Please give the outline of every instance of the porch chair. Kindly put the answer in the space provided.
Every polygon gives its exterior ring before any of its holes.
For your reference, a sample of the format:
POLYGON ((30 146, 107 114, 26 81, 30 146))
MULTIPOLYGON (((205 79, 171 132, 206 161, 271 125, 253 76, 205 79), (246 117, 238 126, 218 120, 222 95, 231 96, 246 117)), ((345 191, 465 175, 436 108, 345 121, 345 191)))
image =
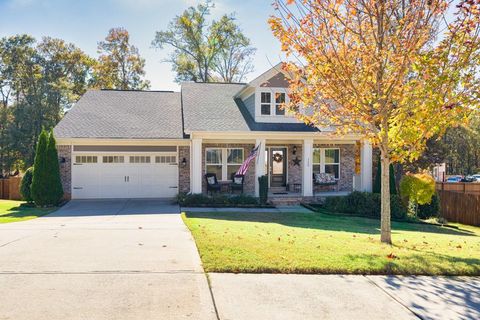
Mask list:
POLYGON ((314 184, 313 192, 314 196, 315 194, 315 187, 318 186, 335 186, 335 191, 338 191, 338 180, 336 180, 334 175, 327 173, 314 173, 313 176, 313 186, 314 184))
POLYGON ((218 182, 216 175, 217 174, 212 173, 209 173, 205 174, 205 177, 207 185, 207 195, 209 191, 212 196, 213 194, 213 192, 220 192, 221 190, 221 186, 218 182))
POLYGON ((231 181, 230 188, 232 194, 235 190, 239 190, 243 195, 244 187, 244 175, 238 175, 234 173, 232 173, 231 177, 232 183, 231 181))

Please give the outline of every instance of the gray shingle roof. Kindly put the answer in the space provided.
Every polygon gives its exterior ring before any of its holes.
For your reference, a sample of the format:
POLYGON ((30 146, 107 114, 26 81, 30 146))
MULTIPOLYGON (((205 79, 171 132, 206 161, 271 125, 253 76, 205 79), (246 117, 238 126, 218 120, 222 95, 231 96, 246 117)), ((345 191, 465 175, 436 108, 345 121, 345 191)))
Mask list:
POLYGON ((261 123, 255 122, 252 116, 248 111, 241 99, 234 99, 234 96, 247 85, 242 84, 204 83, 194 83, 188 82, 182 84, 182 99, 184 115, 184 123, 186 131, 270 131, 312 132, 319 131, 314 127, 308 126, 302 123, 261 123))
POLYGON ((182 100, 184 115, 184 124, 186 132, 195 131, 251 131, 246 121, 234 99, 235 94, 245 87, 245 84, 204 83, 197 83, 187 82, 182 84, 182 100))
POLYGON ((143 139, 168 138, 172 139, 183 138, 181 103, 180 93, 176 92, 141 91, 125 91, 104 90, 100 91, 88 91, 65 116, 54 129, 56 138, 120 138, 143 139))
POLYGON ((321 131, 316 127, 307 125, 303 123, 276 123, 256 122, 250 112, 249 112, 241 99, 237 98, 235 101, 245 120, 248 126, 251 131, 285 132, 316 132, 321 131))

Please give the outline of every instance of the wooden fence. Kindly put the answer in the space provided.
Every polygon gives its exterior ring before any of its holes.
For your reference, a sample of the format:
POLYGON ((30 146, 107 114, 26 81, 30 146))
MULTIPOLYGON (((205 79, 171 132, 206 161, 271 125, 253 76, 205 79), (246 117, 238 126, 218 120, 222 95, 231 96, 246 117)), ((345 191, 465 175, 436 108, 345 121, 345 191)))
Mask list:
POLYGON ((468 183, 462 182, 454 183, 437 182, 436 187, 438 191, 450 191, 454 192, 467 193, 480 194, 480 183, 468 183))
POLYGON ((20 187, 21 182, 22 178, 20 177, 13 177, 5 179, 0 179, 0 199, 17 200, 21 200, 20 187))
POLYGON ((480 183, 437 183, 437 189, 440 199, 441 213, 440 211, 441 216, 451 222, 457 222, 470 225, 480 226, 480 183))

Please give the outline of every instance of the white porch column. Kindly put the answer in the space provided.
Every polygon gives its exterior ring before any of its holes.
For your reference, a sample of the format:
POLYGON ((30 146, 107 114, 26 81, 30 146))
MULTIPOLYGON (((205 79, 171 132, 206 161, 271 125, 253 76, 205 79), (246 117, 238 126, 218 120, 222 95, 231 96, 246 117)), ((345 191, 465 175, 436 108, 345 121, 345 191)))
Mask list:
POLYGON ((361 173, 360 171, 361 181, 361 191, 368 192, 372 192, 372 183, 373 175, 372 171, 373 161, 372 162, 373 154, 372 145, 367 141, 363 141, 361 146, 360 157, 360 165, 361 173))
POLYGON ((303 197, 309 197, 313 196, 313 167, 312 163, 313 159, 313 139, 305 139, 303 143, 303 155, 302 159, 303 167, 302 173, 303 197))
POLYGON ((255 160, 255 196, 259 198, 259 186, 258 177, 262 176, 266 174, 265 169, 265 156, 266 140, 264 139, 256 139, 255 146, 261 145, 260 146, 258 152, 258 154, 255 160))
POLYGON ((191 193, 196 194, 202 193, 202 139, 195 138, 191 140, 191 174, 190 172, 191 178, 191 193))

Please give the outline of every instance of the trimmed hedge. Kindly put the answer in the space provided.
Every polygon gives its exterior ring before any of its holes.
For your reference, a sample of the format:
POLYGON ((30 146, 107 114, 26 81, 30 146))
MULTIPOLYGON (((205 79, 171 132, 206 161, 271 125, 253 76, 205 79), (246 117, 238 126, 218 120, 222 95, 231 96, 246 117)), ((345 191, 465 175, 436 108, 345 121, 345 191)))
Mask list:
MULTIPOLYGON (((368 217, 380 218, 381 214, 381 198, 380 194, 375 193, 361 192, 355 191, 346 196, 337 196, 327 197, 323 207, 328 211, 341 213, 352 214, 368 217)), ((407 209, 405 208, 401 199, 398 195, 391 195, 391 215, 393 219, 399 220, 403 220, 407 218, 407 209)))
POLYGON ((259 202, 258 199, 252 196, 241 194, 243 195, 231 196, 221 194, 209 196, 202 194, 188 194, 182 193, 177 196, 177 200, 180 205, 188 207, 205 206, 219 206, 223 207, 244 206, 259 206, 259 202))
POLYGON ((430 204, 418 205, 417 215, 419 219, 428 219, 433 217, 437 217, 439 216, 440 208, 440 200, 439 195, 435 193, 432 198, 430 204))

